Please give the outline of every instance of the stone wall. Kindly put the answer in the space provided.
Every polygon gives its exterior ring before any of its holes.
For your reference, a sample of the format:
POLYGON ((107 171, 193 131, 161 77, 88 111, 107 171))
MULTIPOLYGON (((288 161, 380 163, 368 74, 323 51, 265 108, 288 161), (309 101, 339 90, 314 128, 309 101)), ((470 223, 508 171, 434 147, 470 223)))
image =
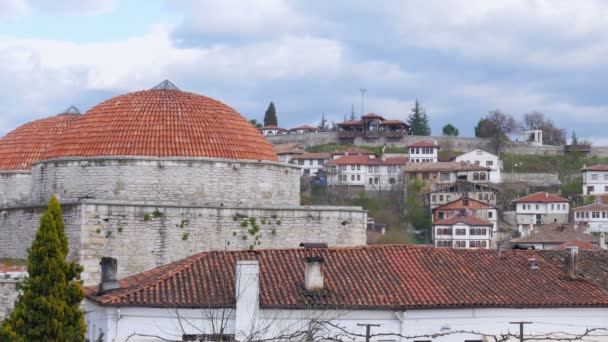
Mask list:
POLYGON ((6 207, 10 205, 24 205, 30 203, 31 189, 31 173, 28 171, 0 171, 0 207, 6 207))
MULTIPOLYGON (((16 208, 0 209, 0 258, 6 258, 27 259, 27 249, 30 247, 39 226, 39 218, 46 209, 46 205, 38 207, 20 207, 16 208)), ((69 259, 74 259, 78 254, 78 248, 80 245, 80 237, 81 209, 79 205, 62 205, 63 216, 70 247, 69 259)))
POLYGON ((557 173, 551 174, 553 173, 502 173, 502 179, 503 183, 524 183, 529 186, 547 186, 560 185, 561 183, 558 177, 557 173))
POLYGON ((9 315, 19 294, 17 289, 17 285, 22 281, 25 274, 17 273, 0 273, 0 323, 9 315))
POLYGON ((178 207, 166 206, 162 207, 103 204, 83 204, 82 241, 80 260, 85 269, 82 278, 86 284, 96 284, 99 280, 99 261, 102 256, 111 256, 118 259, 119 278, 134 274, 205 251, 213 250, 261 248, 297 248, 301 242, 326 242, 331 246, 349 246, 364 245, 366 241, 366 212, 357 207, 299 207, 265 208, 189 207, 178 207), (249 230, 253 228, 252 220, 259 228, 259 232, 253 235, 249 230))
POLYGON ((300 168, 296 166, 271 162, 201 158, 171 158, 109 157, 105 158, 75 158, 57 159, 34 164, 32 171, 33 186, 32 191, 33 203, 45 203, 54 192, 63 203, 92 199, 99 201, 118 201, 126 203, 134 202, 155 205, 162 203, 185 205, 238 205, 252 203, 260 205, 298 205, 300 201, 299 190, 300 168))

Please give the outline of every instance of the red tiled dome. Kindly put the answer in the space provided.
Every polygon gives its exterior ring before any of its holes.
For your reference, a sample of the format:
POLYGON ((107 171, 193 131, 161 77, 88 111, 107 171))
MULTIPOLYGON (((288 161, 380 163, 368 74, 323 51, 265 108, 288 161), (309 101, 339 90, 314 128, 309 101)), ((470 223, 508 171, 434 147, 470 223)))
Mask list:
POLYGON ((32 163, 42 159, 43 154, 47 151, 53 139, 63 132, 77 118, 81 116, 78 114, 59 114, 59 115, 26 123, 9 133, 0 140, 0 170, 29 170, 32 163))
POLYGON ((278 161, 278 157, 270 145, 254 126, 232 108, 216 100, 203 96, 178 90, 173 88, 158 88, 121 95, 102 102, 91 109, 54 141, 44 157, 48 159, 62 157, 119 156, 194 157, 205 157, 278 161))

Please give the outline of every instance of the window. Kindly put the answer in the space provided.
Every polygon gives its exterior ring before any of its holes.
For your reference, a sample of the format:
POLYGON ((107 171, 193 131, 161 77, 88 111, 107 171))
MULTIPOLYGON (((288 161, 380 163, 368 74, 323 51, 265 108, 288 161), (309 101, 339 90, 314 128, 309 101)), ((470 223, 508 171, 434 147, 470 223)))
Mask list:
POLYGON ((357 181, 360 181, 360 175, 357 175, 356 177, 357 181))
POLYGON ((378 185, 377 184, 379 183, 379 179, 380 178, 376 177, 374 179, 374 184, 378 185))
POLYGON ((488 218, 492 218, 493 217, 493 213, 494 212, 490 211, 488 213, 488 218))
POLYGON ((478 161, 474 161, 474 164, 478 166, 480 165, 480 161, 476 160, 478 161))
POLYGON ((486 161, 486 166, 490 167, 493 166, 493 161, 486 161))
POLYGON ((298 160, 298 165, 304 165, 305 160, 298 160))
POLYGON ((373 178, 370 177, 369 180, 369 184, 372 185, 373 183, 373 178))
POLYGON ((396 184, 396 182, 395 178, 389 178, 389 184, 396 184))
POLYGON ((479 173, 475 172, 473 175, 473 180, 479 180, 479 173))
POLYGON ((355 170, 355 165, 351 165, 351 170, 355 170))
POLYGON ((351 175, 351 181, 354 181, 355 179, 355 175, 351 175))
POLYGON ((360 168, 360 165, 356 165, 356 168, 359 172, 360 168))
POLYGON ((438 215, 438 219, 440 220, 444 219, 445 215, 444 217, 444 212, 439 212, 438 215))
POLYGON ((575 216, 576 214, 576 218, 580 218, 580 212, 576 212, 575 216))
POLYGON ((536 210, 539 210, 539 206, 540 205, 536 204, 536 210))
POLYGON ((483 172, 481 173, 480 174, 480 180, 485 181, 486 179, 486 174, 487 173, 483 172))
POLYGON ((602 218, 606 218, 607 213, 604 211, 602 213, 602 218))
POLYGON ((479 150, 477 150, 476 153, 476 155, 482 155, 483 153, 483 151, 479 150))
POLYGON ((442 202, 443 202, 443 195, 439 195, 439 201, 442 202))
POLYGON ((303 170, 305 175, 310 175, 310 169, 305 169, 303 170))
POLYGON ((598 212, 592 212, 592 218, 598 218, 600 217, 600 213, 598 212))
POLYGON ((596 174, 592 174, 591 177, 592 180, 598 180, 598 175, 596 174))
POLYGON ((608 174, 604 174, 604 180, 608 180, 608 174))
POLYGON ((607 192, 608 192, 608 186, 605 186, 604 191, 607 192))
POLYGON ((346 165, 340 165, 340 169, 342 170, 346 170, 346 165))
POLYGON ((469 201, 470 200, 467 199, 463 200, 463 206, 469 206, 469 201))
POLYGON ((450 173, 445 172, 441 172, 440 175, 440 180, 443 181, 449 181, 450 179, 450 173))
POLYGON ((429 173, 427 172, 423 172, 422 175, 422 179, 425 180, 429 180, 429 173))

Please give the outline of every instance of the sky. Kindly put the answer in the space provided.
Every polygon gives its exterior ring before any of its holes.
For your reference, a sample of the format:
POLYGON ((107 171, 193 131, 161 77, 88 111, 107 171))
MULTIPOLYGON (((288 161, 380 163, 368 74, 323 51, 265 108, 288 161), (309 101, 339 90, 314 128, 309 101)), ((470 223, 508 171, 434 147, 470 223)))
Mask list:
POLYGON ((604 81, 608 73, 608 2, 601 0, 387 0, 369 1, 347 0, 67 0, 0 0, 0 136, 29 121, 54 115, 73 104, 84 112, 99 102, 120 94, 150 88, 167 78, 181 89, 209 96, 228 104, 249 119, 261 120, 270 101, 276 104, 280 126, 287 128, 319 122, 323 113, 331 121, 338 122, 350 115, 354 105, 355 114, 374 112, 390 119, 406 120, 415 99, 419 100, 429 116, 432 134, 440 134, 443 125, 450 123, 459 128, 462 136, 471 136, 478 120, 492 110, 499 109, 520 119, 525 112, 539 111, 553 119, 558 126, 600 145, 608 145, 608 98, 604 81), (362 109, 361 88, 367 89, 362 109))

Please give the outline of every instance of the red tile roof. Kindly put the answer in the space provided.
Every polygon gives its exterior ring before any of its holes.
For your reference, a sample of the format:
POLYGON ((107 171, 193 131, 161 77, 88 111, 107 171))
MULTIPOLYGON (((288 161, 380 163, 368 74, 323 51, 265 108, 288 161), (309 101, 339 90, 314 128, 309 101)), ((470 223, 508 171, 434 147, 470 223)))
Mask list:
POLYGON ((584 227, 580 227, 576 230, 573 224, 559 224, 553 223, 551 224, 539 225, 534 228, 533 232, 530 235, 523 237, 510 240, 514 243, 562 243, 574 240, 578 240, 592 243, 596 243, 599 241, 597 237, 586 233, 584 227))
POLYGON ((351 125, 355 125, 359 126, 364 124, 363 123, 361 120, 349 120, 342 122, 336 124, 339 126, 345 125, 346 126, 351 125))
POLYGON ((335 151, 330 154, 333 155, 347 155, 345 154, 352 155, 374 155, 376 154, 372 151, 364 149, 356 148, 350 148, 348 149, 339 151, 335 151))
POLYGON ((166 90, 152 89, 114 97, 95 106, 77 120, 54 141, 43 157, 47 159, 61 157, 119 156, 192 157, 205 157, 278 161, 278 157, 270 144, 253 125, 232 108, 216 100, 196 94, 177 90, 166 90))
POLYGON ((284 144, 281 144, 273 145, 273 149, 278 155, 285 154, 302 154, 305 152, 301 145, 297 143, 288 143, 284 144))
POLYGON ((605 204, 600 202, 596 202, 591 204, 575 208, 574 209, 575 212, 592 211, 608 211, 608 205, 605 204))
POLYGON ((445 172, 468 171, 489 171, 492 169, 482 166, 468 163, 464 162, 438 162, 436 163, 409 163, 406 167, 406 172, 434 172, 441 171, 445 172))
POLYGON ((555 195, 545 192, 540 192, 516 199, 511 202, 516 203, 565 203, 569 202, 568 200, 559 196, 555 195))
POLYGON ((433 142, 431 141, 420 141, 415 143, 414 143, 407 146, 408 147, 427 147, 438 148, 440 147, 433 142))
POLYGON ((455 215, 445 219, 434 222, 433 221, 433 225, 453 225, 457 223, 464 223, 470 226, 493 226, 493 224, 489 222, 472 215, 467 214, 463 216, 459 215, 455 215))
POLYGON ((362 118, 375 118, 384 119, 383 117, 377 114, 373 113, 370 113, 363 115, 362 118))
POLYGON ((587 167, 581 169, 581 171, 608 171, 608 165, 597 165, 593 166, 587 167))
POLYGON ((587 241, 576 240, 572 240, 563 243, 552 249, 557 250, 564 250, 568 247, 577 247, 582 251, 600 251, 603 249, 602 248, 587 241))
POLYGON ((307 152, 300 155, 293 157, 293 159, 330 159, 331 157, 329 153, 309 153, 307 152))
POLYGON ((355 155, 347 155, 342 157, 332 160, 325 164, 328 166, 341 165, 405 165, 407 162, 407 158, 403 157, 396 157, 386 158, 383 161, 382 158, 371 158, 367 155, 361 155, 363 156, 355 155))
POLYGON ((400 120, 384 120, 380 122, 380 125, 407 125, 406 123, 400 120))
MULTIPOLYGON (((98 296, 94 287, 86 289, 88 299, 103 305, 120 306, 179 307, 235 307, 235 265, 238 260, 258 260, 260 264, 260 305, 264 308, 307 309, 313 299, 316 307, 352 309, 397 309, 496 307, 608 307, 608 297, 600 278, 597 283, 585 277, 588 268, 598 262, 585 263, 597 253, 604 253, 596 259, 605 266, 608 255, 604 252, 580 252, 582 278, 571 280, 565 276, 563 258, 564 253, 559 251, 529 251, 505 250, 499 258, 496 251, 441 248, 413 245, 396 245, 322 249, 315 252, 325 259, 324 267, 325 287, 322 296, 309 297, 303 289, 304 273, 304 259, 312 251, 299 249, 287 249, 244 251, 220 251, 203 253, 121 280, 121 289, 98 296), (530 258, 536 258, 539 269, 531 270, 527 265, 530 258)), ((599 267, 597 273, 607 273, 599 267)))
POLYGON ((311 130, 315 131, 320 130, 316 127, 315 127, 307 125, 302 125, 304 126, 300 126, 293 128, 291 128, 290 131, 301 130, 311 130))
POLYGON ((448 210, 469 209, 491 209, 495 208, 488 204, 478 200, 466 197, 463 197, 450 202, 444 204, 435 208, 434 210, 448 210), (464 200, 467 200, 469 204, 464 206, 464 200))
POLYGON ((48 149, 52 141, 72 124, 81 115, 75 114, 61 114, 56 116, 38 120, 27 123, 19 127, 8 134, 0 140, 0 170, 30 170, 32 163, 43 159, 43 155, 48 149))

